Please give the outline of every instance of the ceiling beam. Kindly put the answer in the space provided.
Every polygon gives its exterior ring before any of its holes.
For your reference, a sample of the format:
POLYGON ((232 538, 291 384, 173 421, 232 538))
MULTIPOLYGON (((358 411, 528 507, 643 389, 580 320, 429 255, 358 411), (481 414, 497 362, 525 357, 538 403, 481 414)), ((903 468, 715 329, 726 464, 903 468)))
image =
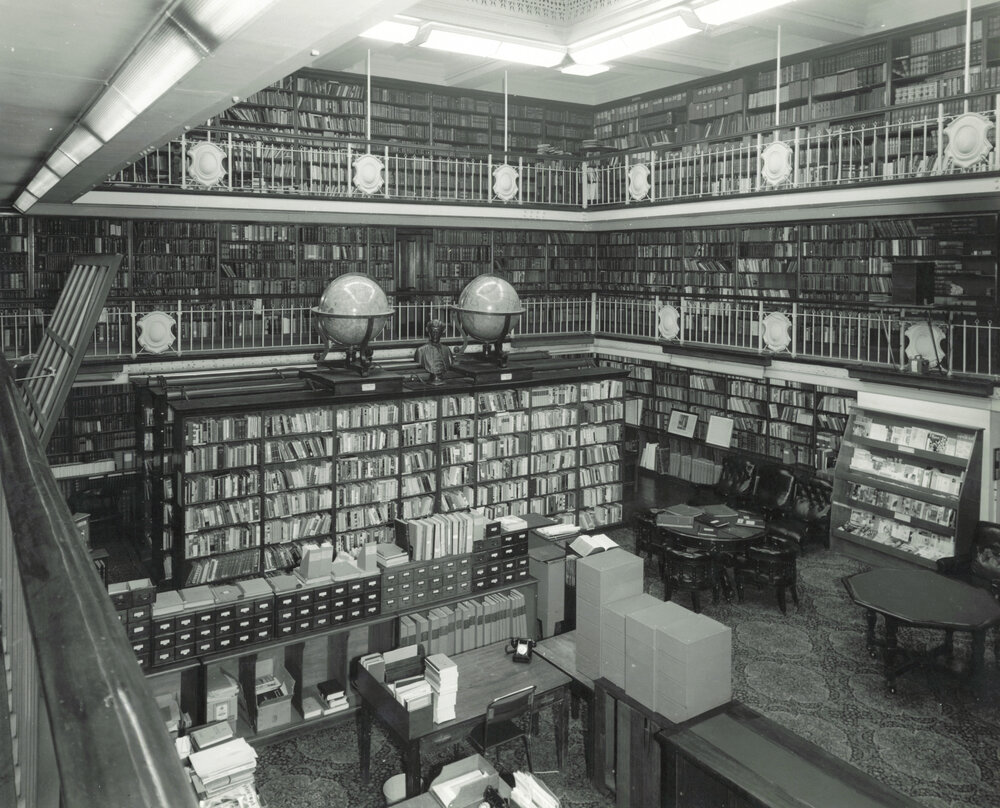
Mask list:
POLYGON ((869 33, 865 14, 860 12, 852 16, 846 9, 842 10, 838 7, 836 14, 828 14, 817 11, 807 11, 789 6, 775 9, 758 19, 754 17, 741 26, 743 30, 752 29, 762 32, 769 32, 773 35, 780 24, 783 34, 799 36, 821 43, 831 44, 869 33))

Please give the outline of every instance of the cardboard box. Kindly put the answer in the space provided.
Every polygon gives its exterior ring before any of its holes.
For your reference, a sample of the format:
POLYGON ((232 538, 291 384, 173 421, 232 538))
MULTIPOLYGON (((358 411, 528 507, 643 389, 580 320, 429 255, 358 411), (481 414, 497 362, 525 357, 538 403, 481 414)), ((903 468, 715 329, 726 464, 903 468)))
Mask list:
POLYGON ((510 790, 506 783, 501 780, 495 768, 482 755, 473 755, 456 762, 445 765, 442 769, 440 775, 431 782, 428 792, 434 797, 436 804, 446 808, 467 808, 480 805, 483 800, 483 792, 488 787, 496 788, 502 797, 509 798, 510 790), (456 787, 450 786, 450 782, 462 779, 462 784, 456 787))
POLYGON ((237 717, 237 705, 238 683, 236 679, 219 668, 210 668, 207 679, 206 694, 206 720, 211 723, 223 721, 227 721, 235 733, 237 717))
MULTIPOLYGON (((283 666, 276 664, 274 659, 267 657, 259 657, 256 662, 255 679, 267 676, 274 675, 283 690, 283 694, 257 703, 257 716, 254 725, 255 732, 259 732, 289 724, 292 716, 292 700, 295 684, 293 679, 283 666)), ((256 692, 244 693, 245 700, 256 699, 256 692)))

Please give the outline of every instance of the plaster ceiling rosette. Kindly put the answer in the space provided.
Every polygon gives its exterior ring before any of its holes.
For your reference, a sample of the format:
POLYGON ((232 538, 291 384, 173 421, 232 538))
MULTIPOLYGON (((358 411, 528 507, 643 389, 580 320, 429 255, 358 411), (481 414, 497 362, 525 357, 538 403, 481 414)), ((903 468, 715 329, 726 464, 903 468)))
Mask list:
POLYGON ((186 172, 188 177, 196 183, 204 187, 209 188, 221 183, 226 174, 226 154, 221 148, 210 142, 200 142, 189 147, 186 152, 187 162, 186 172))
POLYGON ((988 139, 994 124, 979 113, 970 112, 957 116, 944 130, 947 141, 945 152, 946 158, 955 166, 965 168, 985 160, 993 148, 993 144, 988 139))
POLYGON ((494 181, 493 188, 494 194, 500 199, 504 201, 509 201, 517 196, 519 191, 518 182, 519 178, 517 170, 513 166, 506 164, 495 167, 493 174, 494 181))
POLYGON ((367 195, 375 194, 383 187, 384 181, 383 171, 384 166, 380 158, 371 154, 366 154, 358 157, 354 162, 353 184, 358 190, 367 195))
POLYGON ((634 200, 641 200, 647 198, 651 188, 650 177, 650 168, 645 164, 637 163, 630 166, 628 172, 628 190, 630 197, 634 200))
POLYGON ((792 151, 788 144, 781 141, 774 141, 766 146, 760 154, 761 168, 761 175, 769 186, 776 186, 788 180, 792 172, 792 151))
POLYGON ((668 304, 664 304, 657 313, 657 329, 661 338, 665 340, 672 340, 678 338, 680 331, 680 314, 675 306, 668 304))
POLYGON ((162 353, 172 347, 176 339, 174 331, 175 319, 170 315, 161 311, 154 311, 144 316, 137 321, 139 332, 137 339, 140 346, 150 353, 157 354, 162 353))
POLYGON ((770 350, 774 352, 786 351, 791 342, 791 322, 785 314, 778 312, 772 312, 763 318, 761 322, 761 333, 764 344, 770 350))

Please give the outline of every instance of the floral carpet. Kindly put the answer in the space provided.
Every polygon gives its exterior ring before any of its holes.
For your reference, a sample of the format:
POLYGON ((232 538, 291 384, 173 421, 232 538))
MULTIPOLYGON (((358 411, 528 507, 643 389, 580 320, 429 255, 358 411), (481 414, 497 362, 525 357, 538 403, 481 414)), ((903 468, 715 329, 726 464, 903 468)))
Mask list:
MULTIPOLYGON (((799 559, 799 608, 789 603, 787 616, 781 616, 773 592, 748 587, 744 603, 713 602, 703 596, 703 613, 733 628, 733 697, 929 808, 983 808, 1000 805, 1000 671, 988 650, 985 673, 975 687, 957 671, 928 666, 915 669, 897 680, 897 693, 889 694, 878 661, 867 655, 861 609, 850 601, 841 578, 865 568, 861 564, 828 550, 811 550, 799 559)), ((386 805, 381 785, 401 768, 399 751, 376 727, 372 739, 372 775, 369 783, 361 783, 353 721, 337 728, 308 734, 261 749, 257 772, 258 791, 268 808, 373 808, 386 805)), ((566 770, 540 775, 566 808, 609 808, 615 802, 589 786, 584 769, 581 722, 573 720, 570 727, 570 754, 566 770)), ((550 718, 543 714, 540 731, 531 744, 535 772, 555 770, 550 718)), ((471 753, 471 747, 449 745, 425 755, 425 776, 433 776, 436 767, 471 753)), ((935 645, 941 638, 928 631, 900 630, 901 646, 935 645)), ((653 563, 646 562, 646 591, 661 597, 663 591, 653 563)), ((523 767, 518 744, 501 752, 504 769, 523 767)), ((967 635, 956 634, 956 668, 968 657, 967 635)), ((624 547, 632 548, 631 532, 623 529, 610 534, 624 547)), ((675 601, 690 607, 686 594, 674 594, 675 601)))

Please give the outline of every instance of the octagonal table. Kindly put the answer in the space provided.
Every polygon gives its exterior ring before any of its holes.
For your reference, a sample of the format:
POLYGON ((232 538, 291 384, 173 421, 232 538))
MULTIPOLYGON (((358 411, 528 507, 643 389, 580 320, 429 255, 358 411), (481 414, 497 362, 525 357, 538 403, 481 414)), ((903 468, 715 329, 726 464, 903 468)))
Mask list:
POLYGON ((992 627, 1000 624, 1000 605, 989 592, 929 570, 881 568, 848 576, 843 581, 853 601, 866 609, 867 628, 866 637, 869 651, 874 657, 877 647, 882 647, 885 676, 891 692, 895 692, 895 677, 930 658, 941 655, 951 659, 953 652, 953 636, 956 631, 969 632, 972 637, 970 673, 974 674, 982 668, 986 633, 992 627), (900 625, 944 631, 944 643, 922 654, 903 650, 898 646, 897 633, 900 625), (882 615, 884 623, 884 640, 878 642, 875 632, 878 615, 882 615))

